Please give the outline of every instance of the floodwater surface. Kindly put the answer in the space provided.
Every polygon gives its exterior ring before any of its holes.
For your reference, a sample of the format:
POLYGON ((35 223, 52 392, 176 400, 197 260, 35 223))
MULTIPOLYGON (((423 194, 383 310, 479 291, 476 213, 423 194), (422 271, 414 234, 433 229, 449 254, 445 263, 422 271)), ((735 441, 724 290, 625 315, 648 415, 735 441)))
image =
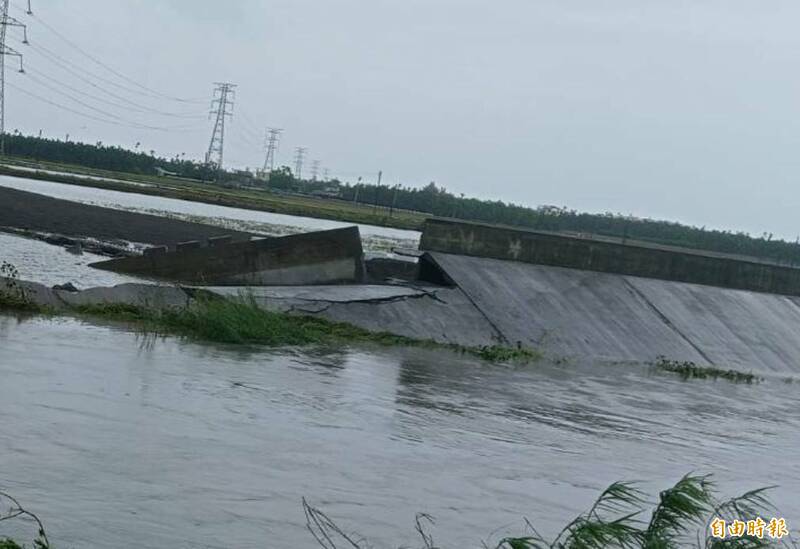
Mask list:
MULTIPOLYGON (((197 202, 131 193, 39 180, 34 180, 0 175, 0 186, 41 194, 55 198, 110 208, 175 218, 269 236, 280 236, 297 233, 338 228, 355 225, 351 223, 287 215, 206 204, 197 202)), ((393 247, 408 248, 417 248, 420 236, 419 232, 367 225, 358 225, 360 230, 365 249, 371 252, 388 253, 393 247)))
MULTIPOLYGON (((54 546, 87 549, 115 547, 315 547, 305 527, 301 497, 320 507, 347 531, 357 531, 377 547, 418 546, 413 530, 414 513, 427 512, 438 519, 432 535, 442 547, 480 547, 480 541, 523 532, 526 516, 545 534, 554 534, 614 480, 639 480, 653 496, 688 472, 714 473, 725 496, 776 483, 772 496, 793 530, 800 524, 800 462, 795 458, 800 436, 800 385, 771 378, 758 385, 684 380, 635 365, 534 364, 514 367, 488 364, 445 352, 393 349, 331 349, 277 350, 196 344, 173 339, 144 339, 121 327, 85 325, 75 320, 22 320, 0 315, 0 484, 44 520, 54 546)), ((0 537, 20 526, 0 522, 0 537)))
POLYGON ((37 282, 50 286, 60 284, 71 283, 79 289, 84 289, 96 286, 110 286, 130 282, 143 283, 142 279, 88 267, 90 263, 107 260, 108 257, 84 252, 78 255, 69 252, 64 248, 33 239, 0 232, 0 263, 7 262, 16 267, 20 279, 37 282))

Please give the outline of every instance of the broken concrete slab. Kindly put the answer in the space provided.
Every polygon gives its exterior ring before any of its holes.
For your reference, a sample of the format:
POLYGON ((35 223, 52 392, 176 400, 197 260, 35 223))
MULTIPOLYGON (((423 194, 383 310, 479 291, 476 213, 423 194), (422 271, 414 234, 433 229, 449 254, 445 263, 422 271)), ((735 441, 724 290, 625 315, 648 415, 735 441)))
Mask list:
POLYGON ((435 290, 402 286, 378 285, 342 285, 334 286, 326 285, 292 286, 246 287, 206 287, 202 289, 227 297, 261 300, 312 301, 321 301, 345 303, 350 302, 378 302, 403 298, 420 296, 435 290))
POLYGON ((368 259, 365 263, 366 276, 369 281, 380 283, 389 280, 400 280, 412 282, 418 278, 417 260, 404 260, 392 258, 376 257, 368 259))
POLYGON ((295 285, 349 283, 361 281, 363 277, 363 251, 358 227, 345 228, 242 242, 222 243, 201 247, 196 244, 183 243, 173 252, 110 260, 92 264, 96 268, 132 275, 194 285, 295 285))
POLYGON ((503 343, 503 339, 470 300, 460 289, 422 286, 348 285, 347 286, 281 287, 238 289, 230 288, 203 288, 225 297, 253 299, 258 306, 270 311, 317 316, 333 321, 347 323, 374 332, 383 332, 423 340, 431 340, 438 343, 468 346, 489 346, 503 343))
POLYGON ((0 295, 7 296, 13 298, 18 298, 25 302, 29 302, 36 305, 50 309, 57 310, 65 308, 64 302, 59 297, 58 292, 42 284, 34 282, 0 277, 0 295))
POLYGON ((55 290, 56 295, 66 304, 72 306, 101 305, 126 305, 157 309, 174 308, 180 308, 188 306, 191 298, 184 289, 175 286, 153 285, 133 283, 128 283, 110 287, 96 287, 77 292, 55 290))
POLYGON ((110 287, 96 287, 82 290, 50 288, 42 284, 30 281, 4 278, 0 278, 0 293, 19 298, 44 309, 57 311, 72 307, 91 305, 128 305, 156 309, 187 307, 191 299, 189 293, 180 287, 148 284, 128 283, 110 287))

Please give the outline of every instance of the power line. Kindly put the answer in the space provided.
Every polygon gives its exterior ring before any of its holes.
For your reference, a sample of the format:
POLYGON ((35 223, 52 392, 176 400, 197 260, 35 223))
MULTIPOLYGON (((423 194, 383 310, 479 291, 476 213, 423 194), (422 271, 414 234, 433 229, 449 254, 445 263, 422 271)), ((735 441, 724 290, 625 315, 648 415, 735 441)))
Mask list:
POLYGON ((96 107, 56 87, 50 85, 33 75, 28 75, 28 77, 40 86, 45 88, 53 92, 61 95, 89 110, 96 112, 104 116, 118 121, 133 128, 144 129, 159 131, 165 131, 184 130, 189 128, 186 126, 166 127, 149 125, 129 120, 107 111, 96 107))
POLYGON ((305 155, 307 155, 308 149, 304 147, 297 147, 295 150, 295 171, 294 175, 296 179, 300 180, 302 177, 302 172, 305 155))
POLYGON ((215 83, 214 96, 211 107, 212 108, 211 115, 215 116, 215 121, 209 148, 205 158, 207 166, 213 165, 221 172, 223 165, 225 126, 225 119, 232 116, 234 91, 235 85, 230 83, 215 83))
MULTIPOLYGON (((132 110, 144 113, 149 113, 183 119, 195 119, 206 118, 206 115, 183 115, 164 112, 137 106, 131 106, 119 103, 97 95, 92 94, 69 84, 61 80, 44 73, 34 72, 28 67, 25 73, 33 78, 32 73, 40 78, 43 78, 57 85, 86 97, 113 107, 128 111, 132 110)), ((125 99, 106 92, 110 97, 116 97, 121 101, 126 101, 125 99)))
MULTIPOLYGON (((26 26, 8 14, 9 8, 10 0, 3 0, 0 4, 0 155, 5 155, 5 61, 6 57, 11 56, 18 57, 20 62, 20 67, 19 72, 24 72, 23 59, 22 54, 8 46, 6 40, 8 27, 19 27, 23 29, 23 44, 28 43, 26 26)), ((29 4, 29 13, 30 11, 30 2, 29 4)))
POLYGON ((279 147, 280 139, 283 129, 275 128, 267 128, 267 134, 265 140, 265 148, 266 150, 264 166, 264 172, 270 172, 274 170, 275 158, 277 151, 279 147))
POLYGON ((202 103, 203 99, 189 99, 172 96, 148 87, 118 71, 100 60, 90 53, 86 51, 45 21, 39 16, 28 13, 44 27, 60 39, 85 57, 115 76, 131 84, 139 89, 136 93, 149 96, 154 98, 170 100, 182 103, 202 103))
POLYGON ((79 74, 83 73, 94 79, 115 87, 130 93, 137 93, 136 91, 116 83, 85 69, 77 64, 62 57, 54 53, 45 47, 38 44, 31 44, 32 49, 38 53, 65 72, 73 77, 114 98, 129 104, 143 111, 161 115, 181 118, 186 117, 199 118, 206 115, 188 113, 173 113, 152 108, 122 96, 103 87, 79 74))
POLYGON ((228 131, 226 127, 226 137, 230 137, 237 141, 241 145, 252 151, 261 151, 261 145, 259 142, 249 138, 241 132, 241 128, 237 127, 236 126, 233 131, 228 131))
POLYGON ((241 129, 247 133, 253 138, 257 141, 260 141, 260 135, 261 131, 252 121, 252 117, 250 117, 248 113, 242 109, 239 109, 239 114, 237 119, 242 123, 241 129))
POLYGON ((7 86, 42 102, 82 117, 111 125, 136 129, 153 129, 153 128, 138 126, 132 126, 129 124, 107 119, 90 114, 82 112, 78 110, 64 105, 55 101, 53 101, 35 93, 8 82, 7 86))

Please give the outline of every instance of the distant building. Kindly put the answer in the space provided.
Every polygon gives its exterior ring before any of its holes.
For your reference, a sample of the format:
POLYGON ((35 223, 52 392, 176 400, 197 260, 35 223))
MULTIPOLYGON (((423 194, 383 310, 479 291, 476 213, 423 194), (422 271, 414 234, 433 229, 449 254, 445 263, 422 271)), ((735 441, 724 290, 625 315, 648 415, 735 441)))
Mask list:
POLYGON ((310 193, 312 196, 324 198, 338 198, 340 195, 340 191, 338 186, 333 185, 325 187, 324 189, 315 190, 310 193))
POLYGON ((155 167, 155 170, 157 175, 162 177, 169 176, 177 177, 179 174, 172 172, 166 170, 160 167, 155 167))

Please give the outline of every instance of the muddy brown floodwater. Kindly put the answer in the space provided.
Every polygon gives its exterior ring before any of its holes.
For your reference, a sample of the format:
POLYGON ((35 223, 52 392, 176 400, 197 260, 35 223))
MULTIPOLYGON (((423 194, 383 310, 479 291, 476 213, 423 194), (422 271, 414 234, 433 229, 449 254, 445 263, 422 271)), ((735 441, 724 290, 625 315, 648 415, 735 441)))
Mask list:
MULTIPOLYGON (((315 547, 305 528, 300 497, 310 498, 349 531, 356 530, 379 548, 414 544, 413 519, 418 511, 437 517, 434 536, 444 547, 478 547, 481 540, 524 531, 523 517, 529 517, 543 533, 551 534, 590 503, 605 486, 618 479, 640 480, 653 495, 689 471, 715 473, 723 493, 730 496, 754 487, 778 484, 772 496, 793 529, 800 523, 800 465, 795 455, 800 439, 800 385, 771 377, 758 385, 682 380, 637 365, 539 364, 514 367, 491 365, 442 352, 337 349, 275 350, 194 344, 172 339, 146 340, 121 327, 87 325, 75 320, 19 319, 0 315, 0 484, 43 518, 55 546, 87 549, 115 547, 315 547)), ((1 523, 0 536, 15 533, 9 523, 1 523)))

